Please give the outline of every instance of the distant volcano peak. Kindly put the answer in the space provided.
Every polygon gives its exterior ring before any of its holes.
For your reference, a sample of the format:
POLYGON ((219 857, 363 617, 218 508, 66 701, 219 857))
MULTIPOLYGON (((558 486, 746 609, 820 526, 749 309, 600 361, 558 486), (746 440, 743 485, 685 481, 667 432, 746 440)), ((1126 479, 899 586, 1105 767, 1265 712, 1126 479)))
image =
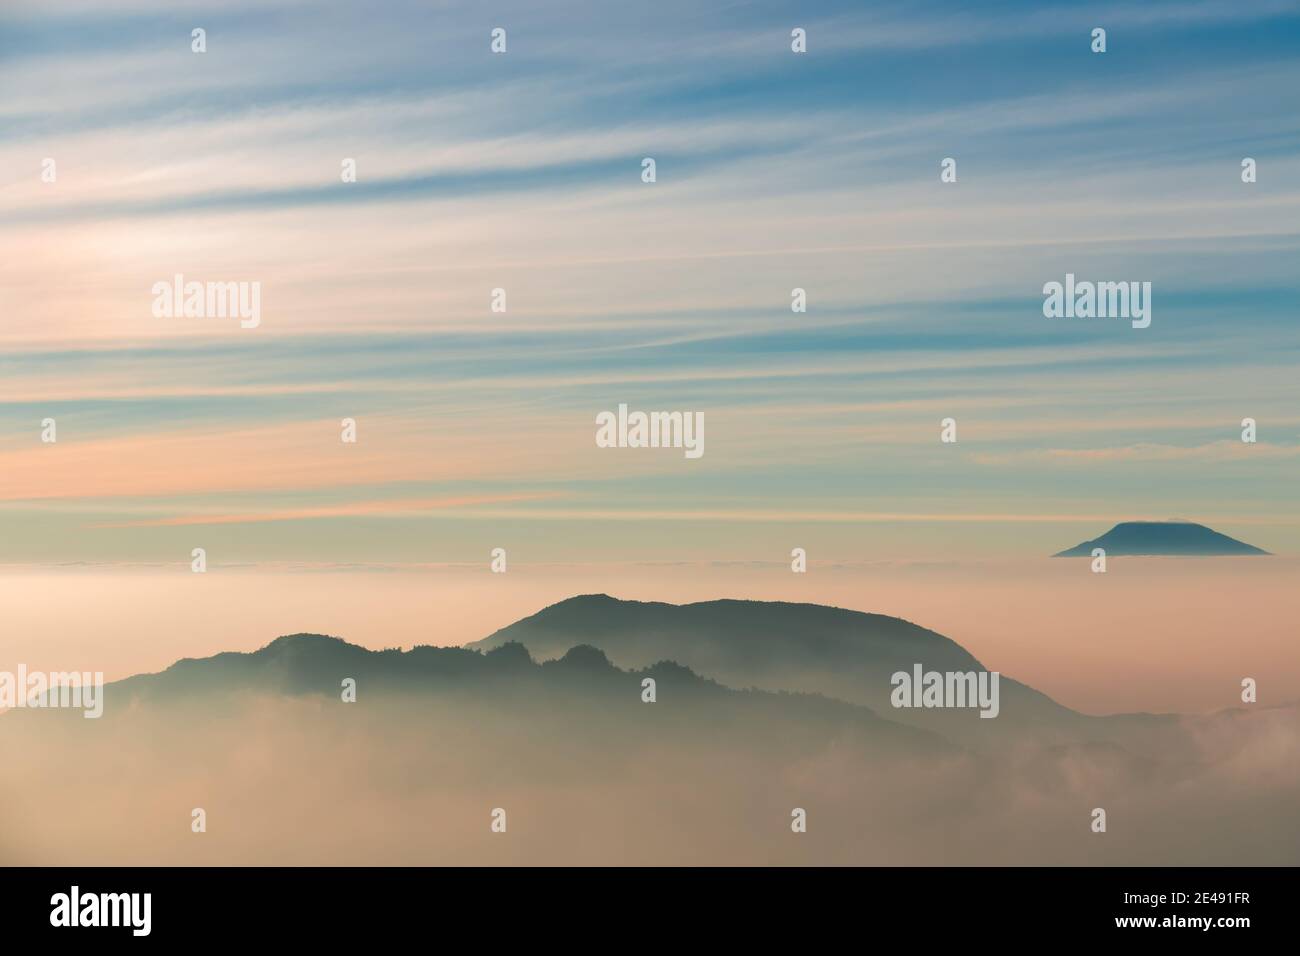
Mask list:
POLYGON ((1268 555, 1268 552, 1213 530, 1203 525, 1181 519, 1170 521, 1130 521, 1117 524, 1102 536, 1057 553, 1054 557, 1090 556, 1094 548, 1104 549, 1107 555, 1146 555, 1151 556, 1174 555, 1197 556, 1226 555, 1268 555))

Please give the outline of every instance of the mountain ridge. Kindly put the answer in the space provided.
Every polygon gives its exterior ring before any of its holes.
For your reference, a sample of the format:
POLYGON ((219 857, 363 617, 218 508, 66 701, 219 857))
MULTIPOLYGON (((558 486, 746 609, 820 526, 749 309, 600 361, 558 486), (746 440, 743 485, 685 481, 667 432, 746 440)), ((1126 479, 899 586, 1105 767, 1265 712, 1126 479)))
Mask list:
POLYGON ((722 711, 735 712, 740 698, 722 701, 722 694, 754 694, 755 706, 775 712, 778 700, 797 699, 794 707, 814 710, 841 705, 851 709, 853 722, 867 720, 942 738, 960 747, 978 751, 1011 750, 1023 744, 1103 741, 1161 730, 1177 717, 1154 714, 1094 716, 1078 713, 1006 675, 1000 675, 998 718, 982 720, 976 706, 931 708, 893 706, 892 674, 921 666, 927 671, 969 673, 987 668, 953 639, 900 618, 811 603, 724 599, 680 605, 624 600, 602 593, 568 597, 466 646, 368 649, 332 635, 304 633, 281 635, 257 650, 181 659, 159 673, 134 675, 109 685, 110 701, 216 699, 251 693, 339 696, 341 679, 351 676, 372 700, 375 690, 483 703, 509 710, 511 695, 550 701, 550 707, 582 709, 600 700, 639 700, 642 677, 673 685, 672 700, 713 695, 722 711))
POLYGON ((181 659, 161 672, 136 675, 108 684, 104 690, 106 720, 154 710, 171 715, 208 714, 215 717, 237 713, 260 694, 283 699, 315 699, 317 707, 339 701, 344 679, 354 679, 355 701, 366 701, 365 710, 408 715, 393 726, 407 726, 410 715, 447 707, 515 727, 530 727, 541 719, 581 724, 597 735, 621 725, 685 736, 710 727, 712 734, 737 734, 767 728, 767 732, 805 740, 854 739, 870 753, 903 755, 951 753, 959 749, 941 735, 896 722, 864 706, 817 694, 730 687, 667 658, 642 669, 619 669, 600 648, 577 643, 558 658, 537 662, 521 643, 508 642, 487 650, 419 645, 411 648, 372 650, 329 635, 302 633, 278 637, 257 650, 181 659), (653 678, 658 702, 644 700, 645 678, 653 678))
POLYGON ((520 641, 538 658, 556 657, 576 642, 600 647, 618 667, 639 667, 661 658, 673 659, 728 686, 816 693, 867 707, 897 722, 939 733, 967 747, 1002 747, 1029 734, 1054 739, 1079 739, 1082 722, 1105 720, 1080 714, 1004 674, 1000 676, 1001 711, 997 720, 982 720, 974 708, 895 708, 890 700, 894 672, 911 672, 915 664, 940 672, 976 672, 989 669, 955 640, 902 618, 818 604, 728 599, 681 604, 627 601, 604 594, 577 595, 548 606, 466 647, 484 650, 508 641, 520 641))

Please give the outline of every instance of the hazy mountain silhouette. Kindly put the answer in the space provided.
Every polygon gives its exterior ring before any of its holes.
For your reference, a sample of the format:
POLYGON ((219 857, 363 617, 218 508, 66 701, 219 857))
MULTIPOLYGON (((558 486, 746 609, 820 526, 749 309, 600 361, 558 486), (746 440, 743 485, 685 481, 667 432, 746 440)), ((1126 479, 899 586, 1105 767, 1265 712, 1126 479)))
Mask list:
POLYGON ((993 719, 980 718, 977 708, 895 708, 890 704, 891 676, 898 671, 911 672, 917 662, 926 670, 964 672, 985 670, 984 665, 958 644, 943 635, 898 618, 820 605, 736 600, 720 600, 684 605, 620 600, 603 594, 574 597, 546 608, 467 647, 487 649, 518 641, 540 658, 556 658, 578 643, 601 648, 617 666, 637 668, 666 657, 732 686, 814 692, 868 707, 890 720, 933 730, 965 745, 980 748, 1011 746, 1027 733, 1048 740, 1110 739, 1109 718, 1087 717, 1061 705, 1036 690, 1003 675, 1000 679, 1000 715, 993 719))
POLYGON ((980 669, 980 662, 942 635, 898 619, 814 605, 727 601, 681 606, 620 601, 600 594, 562 601, 472 647, 372 650, 311 633, 280 637, 258 651, 187 660, 104 687, 104 716, 86 721, 76 709, 19 708, 0 716, 0 806, 11 825, 0 831, 0 859, 60 865, 600 864, 1168 864, 1294 864, 1300 845, 1292 820, 1300 789, 1297 707, 1245 708, 1203 718, 1139 715, 1096 718, 1074 713, 1023 685, 1004 681, 1000 717, 980 720, 976 710, 897 711, 887 704, 891 668, 980 669), (1086 825, 1093 806, 1113 808, 1125 825, 1123 840, 1100 840, 1086 825), (496 807, 509 809, 509 838, 491 832, 487 822, 496 807), (189 815, 205 807, 210 830, 196 838, 189 815), (804 812, 810 821, 807 833, 792 834, 792 815, 804 812), (340 699, 344 679, 356 680, 356 702, 340 699), (774 690, 736 689, 749 675, 774 690), (655 679, 656 702, 642 700, 645 678, 655 679), (836 691, 849 700, 785 689, 836 691), (928 716, 942 735, 913 726, 928 716), (511 635, 531 640, 541 663, 511 635), (32 788, 31 780, 58 780, 58 787, 32 788), (884 699, 876 713, 859 702, 884 699))
POLYGON ((254 653, 221 653, 206 659, 182 659, 160 674, 138 675, 108 686, 105 700, 110 711, 133 705, 203 699, 218 708, 238 695, 325 695, 337 699, 346 676, 357 681, 359 695, 403 693, 447 697, 505 711, 542 707, 592 715, 620 700, 640 707, 640 680, 653 676, 678 705, 690 701, 692 719, 726 721, 739 710, 792 724, 809 720, 819 726, 853 724, 877 728, 885 738, 908 727, 930 732, 962 747, 983 751, 1012 749, 1032 740, 1045 744, 1116 741, 1142 755, 1167 749, 1165 733, 1173 719, 1164 715, 1087 716, 1069 709, 1034 689, 1002 674, 997 718, 980 718, 978 708, 896 708, 891 705, 892 675, 898 671, 978 672, 987 668, 948 637, 898 618, 818 605, 730 600, 684 605, 619 600, 602 594, 568 598, 468 646, 370 650, 335 637, 307 634, 283 636, 254 653))
POLYGON ((1103 548, 1108 556, 1119 555, 1177 555, 1200 556, 1223 555, 1268 555, 1268 552, 1192 522, 1169 521, 1165 522, 1123 522, 1116 525, 1102 536, 1057 553, 1053 557, 1090 556, 1094 548, 1103 548))
POLYGON ((182 659, 161 673, 134 676, 104 687, 105 716, 142 707, 194 706, 208 710, 239 709, 250 695, 285 696, 320 695, 340 702, 344 678, 355 680, 357 700, 382 706, 405 697, 402 706, 424 699, 531 721, 541 712, 597 727, 614 725, 626 718, 669 717, 688 732, 734 725, 751 731, 771 724, 786 737, 848 734, 872 753, 935 753, 953 749, 941 737, 884 719, 867 708, 819 695, 732 689, 697 674, 689 668, 665 659, 632 671, 616 668, 601 649, 578 643, 556 659, 536 663, 522 643, 505 641, 484 652, 468 648, 420 646, 407 650, 370 650, 331 636, 300 634, 281 637, 252 653, 227 652, 203 659, 182 659), (655 679, 656 703, 642 701, 643 678, 655 679))

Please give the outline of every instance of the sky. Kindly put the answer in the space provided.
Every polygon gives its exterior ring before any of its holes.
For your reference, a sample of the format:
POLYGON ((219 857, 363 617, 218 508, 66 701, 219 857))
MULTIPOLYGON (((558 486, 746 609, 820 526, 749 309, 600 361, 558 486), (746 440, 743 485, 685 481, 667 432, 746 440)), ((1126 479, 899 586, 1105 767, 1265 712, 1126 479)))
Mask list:
POLYGON ((791 547, 806 547, 813 568, 862 562, 1026 560, 1057 552, 1130 518, 1193 519, 1284 556, 1298 554, 1300 147, 1300 9, 1291 2, 727 4, 189 2, 5 2, 0 14, 0 561, 12 573, 64 568, 188 573, 192 548, 204 547, 213 570, 486 569, 492 548, 506 548, 514 568, 575 567, 558 591, 581 592, 594 567, 656 562, 693 568, 788 565, 791 547), (1152 324, 1043 317, 1043 285, 1071 273, 1085 280, 1151 282, 1152 324), (707 450, 597 448, 594 417, 618 406, 703 413, 707 450), (180 273, 188 280, 260 283, 261 322, 154 315, 152 287, 180 273), (1258 442, 1240 441, 1244 417, 1257 420, 1258 442), (339 440, 343 418, 357 421, 356 444, 339 440), (1242 158, 1256 159, 1258 181, 1241 182, 1242 158), (1107 29, 1106 53, 1091 52, 1093 28, 1107 29), (957 182, 940 182, 943 159, 956 159, 957 182), (940 442, 940 421, 952 417, 958 441, 940 442), (791 52, 793 28, 806 30, 807 53, 791 52), (504 55, 489 49, 495 27, 508 33, 504 55), (806 290, 807 312, 791 312, 793 288, 806 290), (193 28, 206 30, 206 53, 191 52, 193 28), (44 419, 57 421, 57 442, 40 441, 44 419), (506 312, 489 308, 494 288, 507 290, 506 312), (642 182, 643 158, 656 160, 656 182, 642 182))

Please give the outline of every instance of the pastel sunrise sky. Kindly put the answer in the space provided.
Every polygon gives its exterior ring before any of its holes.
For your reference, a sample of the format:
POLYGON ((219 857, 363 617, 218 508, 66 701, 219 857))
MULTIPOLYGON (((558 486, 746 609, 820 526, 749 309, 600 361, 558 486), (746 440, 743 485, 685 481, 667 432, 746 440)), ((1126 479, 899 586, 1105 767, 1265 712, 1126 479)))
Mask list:
MULTIPOLYGON (((791 596, 901 614, 990 654, 1030 653, 1029 635, 970 617, 967 634, 950 595, 1061 573, 989 570, 1034 561, 1134 518, 1193 519, 1275 553, 1300 555, 1300 12, 1293 2, 925 3, 355 3, 11 0, 0 9, 0 588, 21 625, 0 661, 80 665, 69 630, 108 627, 118 656, 104 657, 105 670, 160 668, 182 654, 255 647, 286 630, 325 630, 378 646, 477 638, 548 601, 588 590, 671 600, 723 596, 791 596), (1152 283, 1152 324, 1044 318, 1042 286, 1068 274, 1152 283), (707 451, 597 449, 594 416, 619 406, 704 413, 707 451), (152 285, 181 273, 187 280, 261 283, 261 326, 243 330, 236 319, 155 318, 152 285), (869 569, 954 563, 985 566, 978 586, 968 578, 890 591, 869 569), (405 587, 356 584, 370 596, 349 610, 331 603, 345 578, 315 574, 311 600, 270 576, 334 572, 400 575, 405 587), (262 574, 261 584, 197 597, 188 567, 194 547, 207 549, 212 576, 262 574), (513 574, 548 584, 507 593, 486 575, 489 551, 504 547, 513 574), (795 584, 788 573, 790 548, 808 549, 811 573, 795 584), (145 573, 169 592, 106 583, 145 573), (508 54, 489 52, 489 31, 508 30, 508 54), (790 29, 808 31, 808 54, 790 53, 790 29), (1257 420, 1259 442, 1241 443, 1241 419, 1257 420), (939 443, 940 419, 955 417, 954 445, 939 443), (207 53, 190 52, 192 28, 207 30, 207 53), (957 159, 958 182, 943 184, 939 162, 957 159), (358 423, 356 444, 340 442, 340 419, 358 423), (508 290, 508 312, 488 308, 494 287, 508 290), (39 440, 43 418, 56 418, 57 444, 39 440), (1258 182, 1241 182, 1241 159, 1258 161, 1258 182), (1109 31, 1105 55, 1092 54, 1089 33, 1109 31), (657 160, 657 183, 640 181, 643 157, 657 160), (791 289, 807 289, 807 313, 794 314, 791 289), (353 158, 357 183, 340 181, 341 162, 353 158), (58 164, 54 183, 42 181, 42 160, 58 164)), ((1069 656, 1012 658, 1047 691, 1071 685, 1069 656)), ((1295 563, 1274 564, 1250 614, 1266 624, 1293 579, 1295 563)), ((1139 707, 1137 698, 1104 694, 1080 676, 1074 705, 1139 707)), ((1218 691, 1169 692, 1169 703, 1211 706, 1218 691)), ((1041 599, 1039 630, 1061 605, 1041 599)))

